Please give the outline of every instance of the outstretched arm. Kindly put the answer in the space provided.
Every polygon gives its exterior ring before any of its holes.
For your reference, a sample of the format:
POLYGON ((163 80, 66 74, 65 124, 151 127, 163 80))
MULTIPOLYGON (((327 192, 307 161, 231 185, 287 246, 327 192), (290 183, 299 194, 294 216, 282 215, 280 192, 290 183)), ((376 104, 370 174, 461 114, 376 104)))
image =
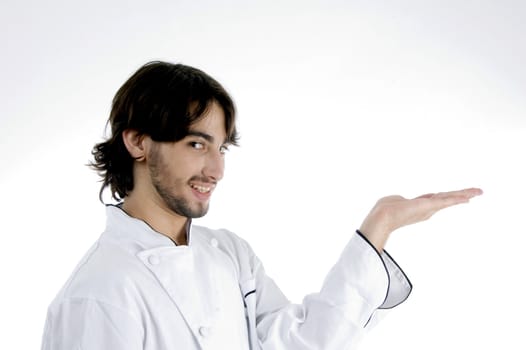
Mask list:
POLYGON ((358 344, 367 326, 377 310, 396 306, 408 296, 411 290, 411 284, 399 267, 383 249, 390 234, 400 227, 428 219, 439 210, 458 204, 467 202, 473 197, 483 193, 478 188, 465 190, 424 195, 413 199, 406 199, 400 196, 391 196, 380 199, 365 219, 359 231, 366 239, 357 234, 353 235, 336 263, 328 274, 320 291, 306 296, 301 304, 289 303, 271 279, 267 277, 259 260, 251 252, 255 287, 254 293, 246 293, 245 302, 249 319, 249 329, 253 349, 345 349, 358 344))

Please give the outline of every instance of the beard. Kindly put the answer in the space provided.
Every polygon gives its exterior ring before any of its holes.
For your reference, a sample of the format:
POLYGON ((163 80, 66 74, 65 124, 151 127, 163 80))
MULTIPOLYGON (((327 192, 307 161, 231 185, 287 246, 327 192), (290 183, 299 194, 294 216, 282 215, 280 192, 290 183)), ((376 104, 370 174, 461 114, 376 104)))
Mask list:
MULTIPOLYGON (((208 211, 208 204, 197 203, 194 208, 183 196, 179 196, 175 194, 175 190, 166 184, 166 174, 168 174, 167 166, 163 162, 158 152, 153 149, 150 155, 150 161, 148 165, 150 176, 152 180, 152 184, 159 196, 171 211, 181 216, 189 218, 199 218, 205 215, 208 211)), ((189 180, 200 179, 197 176, 189 180)))
POLYGON ((175 213, 181 216, 189 218, 199 218, 205 215, 208 211, 208 205, 199 205, 198 204, 196 208, 192 208, 187 200, 180 196, 177 196, 171 193, 170 189, 164 186, 161 182, 156 180, 158 179, 153 179, 152 183, 157 192, 163 201, 170 210, 175 213))

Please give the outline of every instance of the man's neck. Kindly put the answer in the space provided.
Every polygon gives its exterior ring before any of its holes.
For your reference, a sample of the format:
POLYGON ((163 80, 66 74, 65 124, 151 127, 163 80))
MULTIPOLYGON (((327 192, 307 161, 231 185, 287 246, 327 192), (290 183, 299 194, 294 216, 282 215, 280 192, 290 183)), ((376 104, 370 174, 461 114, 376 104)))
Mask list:
POLYGON ((127 214, 133 217, 144 221, 145 222, 156 231, 168 237, 178 245, 187 245, 187 226, 188 218, 176 214, 161 204, 149 199, 141 198, 140 199, 132 194, 132 195, 126 197, 123 203, 122 208, 127 214))

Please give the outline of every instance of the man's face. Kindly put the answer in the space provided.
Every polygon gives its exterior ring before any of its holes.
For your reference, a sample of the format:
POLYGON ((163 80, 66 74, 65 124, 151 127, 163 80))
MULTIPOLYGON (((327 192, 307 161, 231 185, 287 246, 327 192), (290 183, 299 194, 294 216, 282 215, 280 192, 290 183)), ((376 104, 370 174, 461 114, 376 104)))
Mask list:
POLYGON ((191 126, 189 134, 182 140, 175 142, 153 142, 148 157, 148 166, 154 199, 162 206, 183 217, 195 218, 204 216, 208 210, 210 197, 217 184, 223 176, 224 166, 224 154, 227 150, 224 114, 221 108, 217 103, 213 103, 208 112, 203 118, 191 126))

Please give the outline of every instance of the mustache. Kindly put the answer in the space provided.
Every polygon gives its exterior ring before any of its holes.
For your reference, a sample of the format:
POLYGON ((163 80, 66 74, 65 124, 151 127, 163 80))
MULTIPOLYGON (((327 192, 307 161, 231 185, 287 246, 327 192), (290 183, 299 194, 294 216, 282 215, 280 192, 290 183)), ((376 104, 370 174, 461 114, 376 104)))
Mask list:
POLYGON ((192 182, 192 181, 201 182, 205 184, 217 185, 217 181, 213 179, 203 176, 196 176, 198 175, 191 177, 189 181, 192 182))

